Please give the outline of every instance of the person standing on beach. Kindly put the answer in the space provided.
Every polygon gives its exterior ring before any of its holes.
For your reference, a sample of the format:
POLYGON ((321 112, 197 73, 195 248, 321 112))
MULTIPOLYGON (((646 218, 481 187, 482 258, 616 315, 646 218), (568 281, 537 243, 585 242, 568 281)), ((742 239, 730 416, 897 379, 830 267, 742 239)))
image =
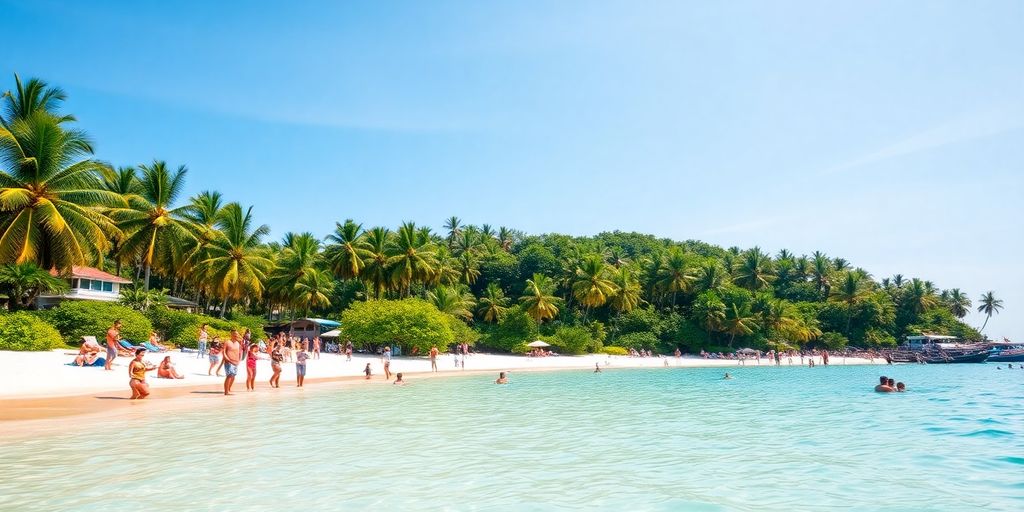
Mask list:
POLYGON ((259 358, 259 352, 255 347, 251 347, 246 356, 247 369, 246 388, 249 391, 253 391, 255 387, 255 382, 257 361, 259 358))
POLYGON ((827 350, 823 350, 822 353, 822 364, 826 366, 829 365, 829 354, 827 350))
POLYGON ((391 356, 392 352, 390 346, 386 346, 382 354, 382 361, 383 363, 385 380, 390 380, 391 373, 390 370, 391 356))
POLYGON ((429 354, 431 366, 431 372, 438 372, 437 363, 437 357, 439 353, 438 349, 436 345, 431 347, 429 354))
POLYGON ((367 362, 365 369, 364 368, 365 378, 366 380, 370 380, 372 375, 371 364, 367 362))
POLYGON ((314 359, 320 359, 321 347, 321 340, 318 336, 314 336, 313 341, 312 354, 314 359))
POLYGON ((250 329, 246 328, 242 336, 242 359, 246 359, 252 342, 252 335, 250 329))
POLYGON ((109 371, 112 370, 112 362, 117 357, 118 349, 118 342, 120 338, 121 320, 117 319, 108 330, 106 334, 106 354, 107 358, 104 365, 105 370, 109 371))
POLYGON ((207 348, 207 344, 209 337, 207 330, 207 324, 203 323, 201 327, 198 336, 198 351, 197 358, 201 358, 205 355, 207 348))
POLYGON ((225 372, 224 391, 225 395, 231 395, 231 388, 236 377, 240 361, 241 349, 240 337, 237 330, 232 330, 230 339, 223 344, 222 351, 225 372))
POLYGON ((297 387, 303 387, 304 378, 306 374, 306 362, 309 356, 304 347, 300 347, 298 352, 296 354, 296 363, 297 387))
POLYGON ((130 376, 130 380, 129 384, 132 391, 131 399, 145 399, 150 393, 149 387, 145 379, 146 373, 156 369, 156 367, 146 365, 142 358, 146 351, 144 348, 140 348, 135 351, 135 357, 129 364, 128 371, 130 376))
POLYGON ((275 343, 272 343, 272 348, 270 353, 271 365, 273 373, 269 382, 271 386, 275 388, 279 387, 279 383, 281 371, 281 363, 283 360, 283 355, 279 345, 275 343))

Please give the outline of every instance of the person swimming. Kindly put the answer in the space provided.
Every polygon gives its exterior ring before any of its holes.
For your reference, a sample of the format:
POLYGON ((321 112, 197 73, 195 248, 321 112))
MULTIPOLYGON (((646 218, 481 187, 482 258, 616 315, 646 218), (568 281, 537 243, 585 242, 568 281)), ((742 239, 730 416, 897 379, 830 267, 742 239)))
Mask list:
POLYGON ((904 392, 906 391, 906 387, 904 383, 899 381, 896 385, 896 391, 899 392, 904 392))
POLYGON ((506 372, 500 372, 499 375, 498 379, 496 379, 495 383, 498 384, 508 384, 508 379, 506 375, 506 372))
POLYGON ((874 387, 874 391, 877 392, 888 393, 896 391, 889 383, 890 379, 885 376, 881 376, 879 379, 880 383, 874 387))
POLYGON ((733 380, 733 378, 728 372, 724 374, 723 380, 733 380))
POLYGON ((403 379, 403 375, 400 371, 396 375, 396 380, 392 384, 397 385, 401 386, 406 384, 405 383, 403 379))

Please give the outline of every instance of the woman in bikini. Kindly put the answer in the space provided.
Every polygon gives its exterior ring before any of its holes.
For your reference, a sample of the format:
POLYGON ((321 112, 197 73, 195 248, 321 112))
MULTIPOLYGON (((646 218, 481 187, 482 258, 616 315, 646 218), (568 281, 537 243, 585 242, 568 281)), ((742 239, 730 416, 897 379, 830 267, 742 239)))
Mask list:
POLYGON ((135 357, 130 363, 128 367, 130 378, 129 384, 132 391, 131 399, 145 399, 150 393, 149 387, 145 379, 147 372, 157 368, 148 366, 142 360, 146 350, 141 348, 135 351, 135 357))
POLYGON ((256 364, 259 357, 258 350, 254 347, 251 346, 246 356, 246 367, 247 371, 246 386, 246 390, 253 391, 255 386, 256 370, 256 364))
POLYGON ((279 347, 275 346, 270 355, 271 359, 271 365, 273 372, 273 374, 269 381, 271 386, 276 388, 279 387, 279 383, 281 372, 281 363, 283 359, 283 355, 279 347))
POLYGON ((170 356, 165 356, 158 368, 157 373, 157 378, 178 379, 184 379, 183 375, 179 374, 173 364, 170 360, 170 356))

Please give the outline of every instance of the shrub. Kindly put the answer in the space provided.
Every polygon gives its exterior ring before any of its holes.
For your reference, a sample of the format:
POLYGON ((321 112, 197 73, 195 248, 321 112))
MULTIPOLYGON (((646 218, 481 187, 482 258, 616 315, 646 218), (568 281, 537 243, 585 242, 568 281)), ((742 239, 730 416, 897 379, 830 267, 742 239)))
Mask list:
POLYGON ((601 352, 609 355, 624 356, 630 354, 626 348, 618 346, 604 346, 601 350, 601 352))
POLYGON ((490 329, 483 341, 484 346, 503 352, 515 352, 518 346, 535 340, 539 333, 537 324, 522 308, 517 306, 509 309, 497 325, 490 329))
POLYGON ((208 333, 211 340, 215 336, 224 339, 229 337, 231 329, 235 329, 242 333, 246 327, 253 332, 254 340, 262 336, 262 318, 248 315, 233 315, 236 320, 227 320, 160 307, 156 307, 147 312, 156 331, 161 334, 164 340, 179 347, 197 348, 198 342, 198 334, 202 324, 208 324, 208 333))
POLYGON ((657 346, 659 339, 655 333, 651 332, 634 332, 620 336, 614 342, 621 347, 626 348, 652 350, 657 346))
POLYGON ((550 337, 548 341, 561 353, 575 355, 586 353, 588 349, 592 347, 595 340, 592 336, 591 328, 579 326, 564 326, 558 328, 553 337, 550 337))
POLYGON ((252 332, 253 339, 258 339, 263 337, 263 328, 265 324, 265 321, 263 317, 258 315, 249 315, 240 313, 232 312, 229 316, 232 323, 239 327, 240 332, 244 332, 244 329, 248 329, 252 332))
POLYGON ((147 340, 153 328, 152 324, 146 316, 125 306, 112 303, 89 301, 65 301, 46 314, 53 325, 61 334, 69 345, 78 345, 82 336, 94 336, 102 343, 108 328, 119 318, 122 322, 121 334, 124 339, 137 342, 147 340))
POLYGON ((834 332, 825 332, 819 337, 818 342, 829 350, 840 350, 846 347, 848 341, 846 337, 841 334, 834 332))
POLYGON ((64 346, 64 340, 58 330, 36 315, 28 312, 16 312, 16 313, 0 315, 0 350, 31 351, 39 351, 50 350, 64 346))
POLYGON ((433 345, 443 349, 453 343, 454 337, 448 315, 441 312, 431 304, 421 299, 406 299, 404 300, 379 300, 355 303, 342 314, 342 333, 345 338, 360 346, 371 348, 387 343, 397 343, 401 348, 403 353, 427 353, 433 345))
POLYGON ((468 325, 463 321, 451 315, 446 315, 449 317, 448 322, 453 334, 453 342, 458 344, 465 343, 472 347, 480 338, 480 333, 468 325))

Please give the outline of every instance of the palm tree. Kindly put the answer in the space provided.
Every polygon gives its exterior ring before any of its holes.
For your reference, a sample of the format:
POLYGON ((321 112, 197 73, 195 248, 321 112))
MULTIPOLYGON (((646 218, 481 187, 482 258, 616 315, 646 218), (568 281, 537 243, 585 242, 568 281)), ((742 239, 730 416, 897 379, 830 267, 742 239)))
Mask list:
POLYGON ((825 254, 820 251, 816 251, 812 254, 811 269, 812 280, 816 287, 817 292, 826 296, 829 294, 831 285, 829 280, 832 270, 832 263, 825 254))
POLYGON ((510 252, 513 242, 513 238, 514 234, 512 230, 506 227, 500 226, 497 235, 497 239, 498 243, 502 250, 506 252, 510 252))
POLYGON ((472 294, 467 291, 463 291, 453 287, 444 286, 440 286, 428 292, 427 296, 429 300, 439 311, 449 314, 466 321, 471 321, 473 317, 472 311, 476 305, 476 301, 472 294))
POLYGON ((462 227, 461 220, 455 216, 451 216, 444 222, 444 228, 449 233, 446 239, 450 249, 454 249, 456 241, 458 240, 462 233, 462 227))
POLYGON ((72 122, 76 120, 72 115, 58 115, 57 111, 60 105, 66 98, 65 92, 60 87, 49 87, 47 83, 36 78, 32 78, 24 85, 19 76, 15 74, 15 90, 6 92, 2 94, 3 107, 0 113, 0 126, 9 127, 17 121, 27 119, 38 113, 43 113, 52 116, 57 123, 72 122))
POLYGON ((68 284, 65 280, 55 277, 49 272, 39 267, 33 262, 9 263, 0 266, 0 286, 6 291, 8 298, 8 307, 10 311, 31 307, 40 294, 49 293, 62 293, 68 289, 68 284))
POLYGON ((526 309, 527 313, 538 323, 555 318, 559 311, 558 304, 561 300, 553 294, 554 284, 550 277, 535 272, 531 279, 527 279, 523 294, 519 300, 526 309))
POLYGON ((480 274, 479 268, 479 264, 475 255, 470 251, 464 251, 457 259, 456 265, 459 273, 459 281, 464 284, 471 286, 475 283, 480 274))
POLYGON ((324 253, 325 260, 333 273, 342 280, 354 279, 359 277, 365 265, 364 261, 372 256, 362 235, 362 225, 355 222, 351 219, 346 219, 344 224, 336 223, 335 232, 326 238, 329 243, 324 253))
POLYGON ((977 311, 986 315, 986 319, 983 325, 979 331, 983 331, 992 315, 998 313, 1003 307, 1003 301, 995 297, 993 291, 988 291, 979 298, 979 304, 977 311))
POLYGON ((713 261, 709 261, 702 265, 698 271, 695 282, 696 288, 700 291, 711 291, 718 292, 722 289, 727 278, 726 274, 719 263, 713 261))
POLYGON ((182 191, 187 170, 183 165, 171 172, 163 161, 155 161, 150 165, 141 165, 142 177, 138 180, 137 193, 127 197, 128 207, 111 210, 110 217, 127 236, 120 243, 119 251, 120 255, 138 255, 141 259, 145 276, 143 280, 144 290, 149 290, 150 273, 153 267, 163 264, 157 257, 170 251, 170 247, 186 245, 193 238, 184 215, 186 207, 171 207, 182 191))
POLYGON ((265 286, 266 277, 273 263, 260 249, 261 238, 269 234, 269 227, 263 225, 253 228, 252 207, 244 211, 240 204, 232 202, 226 205, 217 225, 224 235, 211 241, 207 250, 207 258, 201 262, 204 278, 212 284, 212 288, 223 297, 220 315, 224 317, 229 299, 240 299, 248 293, 258 298, 262 296, 265 286))
POLYGON ((734 282, 743 287, 750 290, 755 291, 763 289, 769 286, 774 279, 771 259, 757 247, 755 247, 746 251, 742 254, 742 258, 738 267, 734 282))
POLYGON ((693 318, 699 322, 705 328, 710 339, 712 331, 721 328, 726 316, 726 306, 719 296, 714 292, 708 291, 700 294, 696 299, 693 306, 693 318))
POLYGON ((295 284, 291 294, 293 303, 307 314, 312 308, 328 308, 331 303, 330 298, 335 286, 335 282, 330 272, 316 268, 310 268, 304 272, 295 284))
POLYGON ((829 298, 832 300, 845 303, 847 307, 847 319, 845 332, 849 337, 853 313, 853 309, 855 305, 863 300, 867 293, 864 279, 860 273, 851 271, 844 271, 839 286, 831 290, 829 298))
POLYGON ((56 118, 44 112, 35 112, 28 117, 16 119, 5 127, 0 127, 0 261, 20 263, 32 261, 44 268, 56 268, 62 273, 70 272, 71 267, 98 263, 110 248, 110 239, 120 235, 120 230, 100 209, 124 205, 124 201, 118 194, 104 189, 102 178, 113 172, 107 165, 87 157, 93 151, 89 142, 82 131, 63 129, 56 118))
POLYGON ((488 285, 479 301, 478 313, 482 316, 485 322, 495 323, 503 317, 507 309, 508 300, 505 296, 503 290, 495 283, 491 281, 488 285))
POLYGON ((958 318, 962 318, 966 316, 972 305, 971 300, 967 297, 966 293, 961 292, 960 288, 953 288, 949 293, 947 301, 951 312, 958 318))
POLYGON ((495 238, 495 233, 491 225, 485 223, 481 227, 479 233, 482 240, 485 243, 489 242, 495 238))
POLYGON ((914 313, 920 314, 937 305, 937 299, 934 294, 934 291, 929 289, 924 282, 917 278, 913 278, 906 288, 905 293, 906 298, 914 313))
POLYGON ((610 307, 618 313, 616 314, 628 313, 639 307, 642 301, 641 294, 641 286, 632 268, 624 266, 613 271, 611 280, 617 288, 617 292, 610 298, 610 307))
MULTIPOLYGON (((120 167, 113 173, 103 177, 103 188, 109 191, 118 194, 127 201, 130 197, 132 200, 141 199, 138 195, 139 185, 137 174, 134 167, 120 167)), ((112 240, 112 254, 115 260, 116 267, 115 274, 120 277, 122 266, 128 259, 120 250, 120 240, 116 238, 112 240)))
POLYGON ((223 214, 223 202, 222 193, 215 191, 204 191, 190 198, 188 205, 181 209, 181 216, 188 221, 186 225, 192 231, 193 237, 191 244, 177 248, 185 254, 181 264, 176 266, 179 277, 196 285, 197 290, 196 301, 199 301, 199 292, 205 287, 201 281, 201 275, 196 270, 200 262, 206 258, 206 250, 210 242, 217 238, 223 236, 217 225, 223 214))
POLYGON ((412 284, 416 281, 427 281, 434 271, 436 260, 429 241, 429 237, 422 232, 417 230, 414 222, 404 222, 397 232, 397 236, 393 238, 389 247, 387 264, 390 271, 390 278, 403 292, 407 296, 411 295, 412 284))
POLYGON ((851 266, 848 261, 842 258, 836 258, 832 260, 833 269, 838 272, 841 272, 849 269, 851 266))
POLYGON ((461 277, 461 265, 459 261, 452 256, 446 245, 438 245, 434 251, 435 266, 427 281, 429 285, 436 286, 452 286, 459 282, 461 277))
POLYGON ((681 248, 675 246, 670 249, 667 254, 663 257, 658 270, 657 278, 658 286, 663 292, 672 294, 672 305, 675 307, 678 292, 687 292, 691 289, 691 285, 695 278, 691 272, 690 261, 681 248))
POLYGON ((392 284, 388 263, 388 248, 393 234, 385 227, 375 227, 364 234, 366 255, 363 261, 364 267, 360 273, 362 279, 373 292, 374 299, 380 299, 381 294, 391 288, 392 284))
POLYGON ((740 305, 734 303, 727 307, 725 311, 725 317, 722 322, 725 332, 730 334, 729 347, 733 346, 734 339, 738 335, 744 336, 752 333, 756 320, 756 316, 752 314, 750 306, 746 304, 740 305))
MULTIPOLYGON (((285 237, 283 248, 280 252, 273 269, 267 281, 267 288, 275 293, 277 297, 298 304, 298 283, 304 279, 308 274, 319 273, 317 266, 320 262, 320 242, 312 233, 306 232, 301 234, 289 233, 285 237)), ((306 308, 319 306, 323 301, 314 296, 307 296, 306 308)), ((313 290, 323 290, 316 276, 313 281, 306 281, 313 290)))
POLYGON ((904 275, 900 274, 895 274, 892 279, 892 281, 893 285, 897 288, 902 288, 905 283, 904 275))
POLYGON ((608 266, 600 255, 594 254, 585 258, 576 269, 572 287, 573 296, 588 309, 604 305, 619 289, 609 277, 608 266))

